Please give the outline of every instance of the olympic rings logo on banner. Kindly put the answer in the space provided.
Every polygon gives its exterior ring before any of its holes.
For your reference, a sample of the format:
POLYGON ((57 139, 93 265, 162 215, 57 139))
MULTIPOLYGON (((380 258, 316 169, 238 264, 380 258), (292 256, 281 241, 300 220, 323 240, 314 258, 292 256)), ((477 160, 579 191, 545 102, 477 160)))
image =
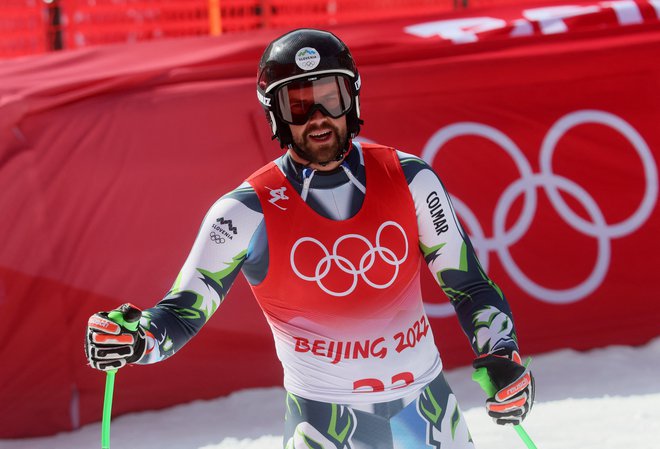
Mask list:
POLYGON ((323 291, 332 296, 339 297, 347 296, 354 291, 360 278, 370 286, 377 289, 385 289, 392 285, 398 276, 400 265, 407 259, 409 248, 405 232, 401 225, 393 221, 388 221, 381 224, 376 233, 375 246, 364 236, 357 234, 347 234, 340 237, 334 242, 331 253, 321 241, 311 237, 303 237, 297 240, 291 249, 290 258, 290 264, 295 274, 300 278, 306 281, 315 282, 323 291), (295 254, 299 247, 306 243, 310 243, 320 248, 324 255, 315 265, 313 276, 307 276, 300 271, 295 262, 295 254), (405 245, 404 255, 400 258, 390 249, 381 244, 381 234, 387 227, 393 227, 400 231, 405 245), (351 284, 345 291, 333 291, 322 283, 334 265, 343 272, 354 277, 351 284), (356 240, 366 243, 368 250, 361 256, 357 267, 349 258, 338 254, 339 245, 348 240, 356 240), (391 278, 384 284, 376 283, 369 278, 368 273, 376 261, 376 255, 381 260, 394 268, 391 278))
MULTIPOLYGON (((498 255, 507 273, 516 284, 529 295, 549 303, 564 304, 582 300, 601 285, 609 268, 611 255, 611 240, 633 233, 644 224, 654 209, 658 195, 658 172, 651 150, 640 134, 628 123, 614 114, 597 110, 580 110, 565 115, 553 125, 543 140, 540 150, 540 173, 534 173, 529 163, 518 146, 506 135, 497 129, 480 123, 470 122, 455 123, 438 130, 427 143, 421 156, 430 166, 442 147, 450 140, 463 136, 478 136, 489 140, 501 147, 513 160, 521 177, 506 188, 496 204, 493 220, 493 237, 486 237, 475 215, 464 202, 452 195, 456 211, 463 219, 472 232, 471 238, 484 269, 488 269, 489 253, 493 251, 498 255), (552 158, 559 140, 576 126, 589 123, 601 124, 617 131, 629 141, 642 161, 645 184, 644 195, 636 211, 627 218, 617 223, 607 223, 599 206, 590 194, 576 182, 554 173, 552 169, 552 158), (537 188, 542 188, 548 196, 551 204, 562 219, 573 229, 597 240, 598 250, 597 260, 590 274, 579 284, 567 289, 554 289, 540 285, 529 278, 512 258, 509 248, 521 239, 529 229, 537 208, 537 188), (513 203, 520 195, 524 195, 524 204, 519 218, 510 229, 505 229, 505 222, 513 203), (578 216, 566 203, 558 191, 569 194, 582 206, 589 216, 588 220, 578 216)), ((435 316, 446 316, 452 312, 449 304, 438 305, 426 304, 429 314, 435 316)))

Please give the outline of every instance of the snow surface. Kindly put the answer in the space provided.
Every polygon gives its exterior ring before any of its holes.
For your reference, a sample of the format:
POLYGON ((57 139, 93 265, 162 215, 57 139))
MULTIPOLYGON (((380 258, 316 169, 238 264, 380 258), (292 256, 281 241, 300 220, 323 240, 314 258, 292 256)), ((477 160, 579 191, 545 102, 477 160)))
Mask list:
MULTIPOLYGON (((531 365, 536 379, 537 399, 534 410, 523 425, 539 449, 660 449, 660 337, 641 347, 611 347, 584 352, 563 350, 534 357, 531 365)), ((280 449, 284 410, 284 392, 280 387, 240 391, 211 401, 198 401, 164 410, 129 414, 114 418, 111 427, 111 449, 280 449)), ((470 379, 472 368, 466 367, 447 372, 446 376, 465 412, 477 449, 526 449, 513 428, 494 425, 482 407, 483 393, 470 379)), ((73 432, 61 433, 52 437, 16 440, 0 440, 0 449, 67 449, 100 447, 100 423, 94 423, 73 432)))

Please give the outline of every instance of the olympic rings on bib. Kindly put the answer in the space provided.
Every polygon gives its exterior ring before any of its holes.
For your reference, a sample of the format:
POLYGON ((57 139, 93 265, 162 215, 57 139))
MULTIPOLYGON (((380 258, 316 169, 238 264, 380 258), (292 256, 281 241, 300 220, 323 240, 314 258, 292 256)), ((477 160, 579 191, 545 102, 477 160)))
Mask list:
POLYGON ((290 264, 295 274, 300 278, 306 281, 315 282, 326 293, 332 296, 339 297, 347 296, 354 291, 360 278, 371 287, 378 289, 385 289, 392 285, 398 276, 400 265, 404 263, 408 256, 409 248, 405 232, 401 225, 393 221, 388 221, 381 224, 376 233, 375 246, 365 237, 358 234, 347 234, 340 237, 334 242, 331 253, 321 241, 311 237, 302 237, 295 242, 290 252, 290 264), (324 255, 314 266, 314 276, 305 275, 301 272, 295 261, 295 255, 302 244, 312 244, 319 247, 324 255), (341 243, 351 239, 357 240, 364 243, 368 249, 361 257, 357 266, 346 257, 338 254, 338 248, 341 243), (399 258, 392 249, 383 246, 381 240, 382 232, 389 227, 393 227, 400 231, 405 247, 404 254, 399 258), (323 282, 333 267, 337 267, 340 271, 353 277, 351 284, 346 290, 340 291, 331 290, 323 282), (395 269, 390 279, 384 283, 378 283, 369 278, 369 272, 378 258, 395 269))

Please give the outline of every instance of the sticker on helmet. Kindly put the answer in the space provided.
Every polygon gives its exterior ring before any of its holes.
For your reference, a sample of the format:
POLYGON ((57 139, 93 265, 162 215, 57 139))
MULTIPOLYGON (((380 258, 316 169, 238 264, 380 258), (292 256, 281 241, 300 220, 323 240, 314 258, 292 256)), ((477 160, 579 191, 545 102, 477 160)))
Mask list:
POLYGON ((318 66, 321 58, 319 53, 316 49, 309 47, 304 47, 299 50, 296 54, 295 59, 297 66, 306 71, 312 70, 318 66))

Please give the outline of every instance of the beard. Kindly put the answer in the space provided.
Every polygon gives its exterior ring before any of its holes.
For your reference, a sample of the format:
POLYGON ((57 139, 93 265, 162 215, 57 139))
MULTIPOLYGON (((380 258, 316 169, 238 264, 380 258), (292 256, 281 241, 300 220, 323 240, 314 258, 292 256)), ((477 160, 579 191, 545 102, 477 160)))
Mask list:
POLYGON ((327 122, 320 125, 313 125, 305 129, 301 136, 293 136, 294 143, 293 148, 297 155, 309 162, 309 164, 317 164, 323 166, 331 162, 339 160, 347 147, 348 141, 348 134, 346 130, 340 131, 340 129, 331 122, 327 122), (326 142, 314 142, 310 135, 314 132, 329 128, 331 132, 331 138, 326 142))

